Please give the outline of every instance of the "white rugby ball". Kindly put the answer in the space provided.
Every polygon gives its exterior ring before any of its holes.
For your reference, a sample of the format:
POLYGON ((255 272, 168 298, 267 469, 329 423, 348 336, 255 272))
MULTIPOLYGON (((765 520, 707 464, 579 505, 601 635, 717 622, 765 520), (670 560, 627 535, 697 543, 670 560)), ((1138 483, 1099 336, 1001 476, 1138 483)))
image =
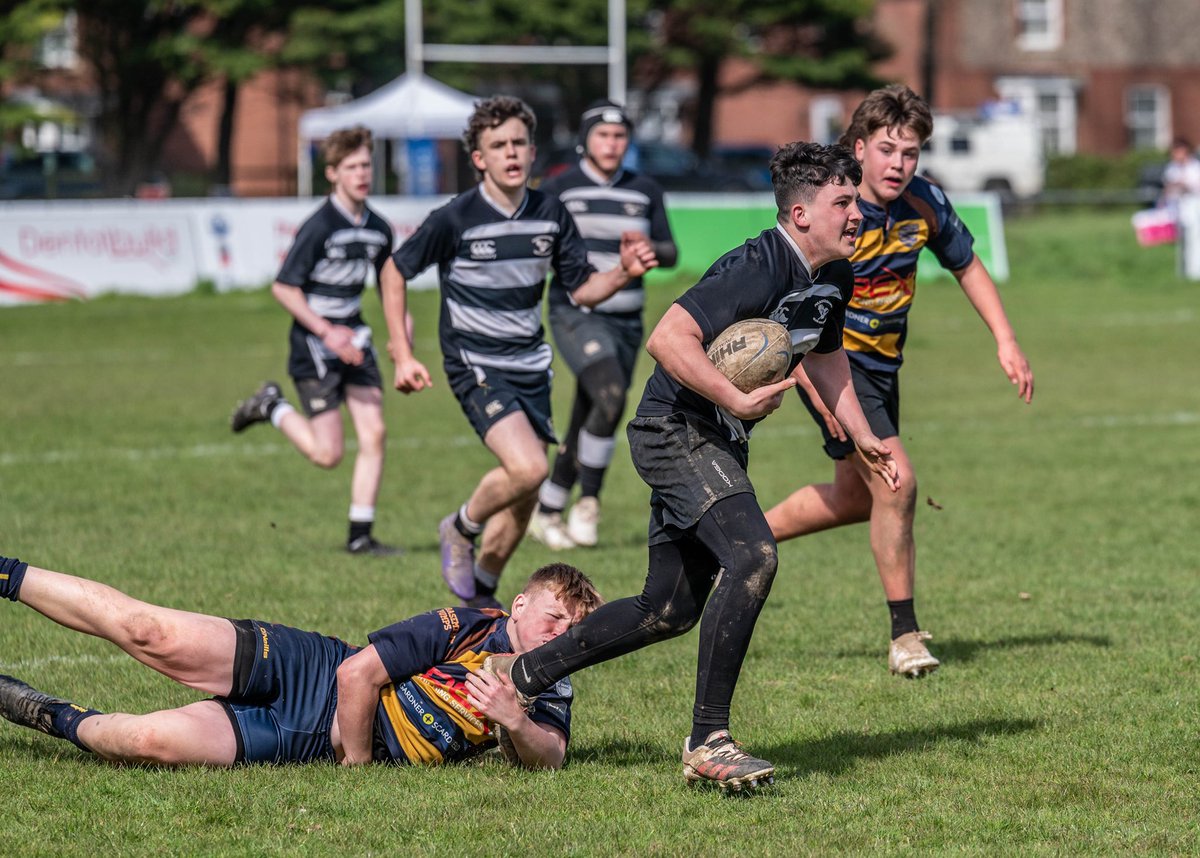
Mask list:
POLYGON ((707 355, 717 369, 743 393, 783 380, 788 370, 792 356, 790 333, 782 324, 763 318, 736 321, 713 339, 707 350, 707 355))

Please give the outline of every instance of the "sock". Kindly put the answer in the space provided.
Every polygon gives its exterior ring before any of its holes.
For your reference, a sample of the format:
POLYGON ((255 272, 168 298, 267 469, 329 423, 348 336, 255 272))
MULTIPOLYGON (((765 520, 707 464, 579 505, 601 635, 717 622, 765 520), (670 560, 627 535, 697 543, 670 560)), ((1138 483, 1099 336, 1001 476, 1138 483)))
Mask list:
POLYGON ((461 535, 473 542, 483 530, 483 525, 472 521, 466 514, 467 505, 465 502, 460 508, 454 522, 454 525, 461 535))
POLYGON ((539 501, 538 512, 543 514, 562 513, 569 499, 570 489, 557 484, 550 480, 545 480, 539 490, 539 501))
POLYGON ((598 497, 606 474, 607 468, 595 468, 584 466, 580 466, 580 480, 581 496, 588 497, 598 497))
POLYGON ((688 749, 692 751, 704 744, 709 735, 718 730, 729 728, 710 725, 694 725, 689 740, 688 749))
POLYGON ((5 597, 15 602, 18 598, 20 587, 28 567, 27 563, 22 562, 15 558, 0 557, 0 596, 5 597))
POLYGON ((371 535, 375 514, 375 506, 350 504, 349 513, 349 529, 348 544, 360 537, 371 535))
POLYGON ((270 412, 270 421, 274 427, 278 429, 283 418, 287 414, 295 411, 295 408, 285 400, 280 399, 270 412))
POLYGON ((64 703, 57 706, 57 710, 53 715, 53 724, 56 730, 66 739, 70 741, 82 750, 91 753, 91 749, 85 746, 78 738, 78 729, 81 722, 90 716, 104 714, 98 710, 82 707, 72 703, 64 703))
POLYGON ((369 521, 362 522, 353 520, 350 520, 349 525, 348 543, 352 543, 357 539, 364 536, 370 537, 372 530, 373 522, 369 521))
POLYGON ((544 688, 531 687, 529 684, 522 681, 522 677, 530 675, 525 669, 518 669, 518 662, 525 656, 521 655, 511 663, 510 677, 516 690, 525 695, 532 697, 536 696, 546 689, 544 688))
POLYGON ((915 615, 914 600, 910 598, 905 600, 887 601, 891 618, 891 639, 894 640, 904 634, 920 630, 915 615))
POLYGON ((498 585, 499 575, 481 569, 477 564, 474 568, 474 575, 477 596, 489 596, 494 597, 498 585))

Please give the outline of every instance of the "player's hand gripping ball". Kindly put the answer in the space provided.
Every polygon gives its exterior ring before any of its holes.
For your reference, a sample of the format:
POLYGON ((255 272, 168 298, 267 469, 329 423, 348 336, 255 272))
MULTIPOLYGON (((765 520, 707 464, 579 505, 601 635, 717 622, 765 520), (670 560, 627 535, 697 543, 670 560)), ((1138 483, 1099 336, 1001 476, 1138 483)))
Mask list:
POLYGON ((786 376, 792 357, 791 340, 788 331, 783 325, 768 319, 758 318, 735 322, 714 338, 707 350, 707 355, 717 369, 740 390, 747 393, 760 387, 780 381, 786 376))

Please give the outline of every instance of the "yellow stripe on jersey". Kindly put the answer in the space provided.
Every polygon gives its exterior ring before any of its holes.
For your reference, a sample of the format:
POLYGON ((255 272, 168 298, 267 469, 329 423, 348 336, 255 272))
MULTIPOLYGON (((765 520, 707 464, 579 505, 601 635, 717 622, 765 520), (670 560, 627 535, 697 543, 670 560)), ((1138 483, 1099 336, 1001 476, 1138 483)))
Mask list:
POLYGON ((843 346, 848 351, 879 354, 888 358, 898 358, 900 354, 899 345, 900 333, 892 333, 870 336, 844 328, 843 346))
POLYGON ((929 238, 929 226, 923 218, 914 219, 896 221, 886 235, 883 229, 868 230, 860 233, 856 240, 856 249, 850 260, 854 263, 886 255, 910 253, 925 246, 929 238))
POLYGON ((439 764, 444 761, 441 752, 427 741, 408 720, 407 715, 398 699, 394 685, 388 684, 381 693, 381 701, 404 754, 410 762, 420 764, 439 764))

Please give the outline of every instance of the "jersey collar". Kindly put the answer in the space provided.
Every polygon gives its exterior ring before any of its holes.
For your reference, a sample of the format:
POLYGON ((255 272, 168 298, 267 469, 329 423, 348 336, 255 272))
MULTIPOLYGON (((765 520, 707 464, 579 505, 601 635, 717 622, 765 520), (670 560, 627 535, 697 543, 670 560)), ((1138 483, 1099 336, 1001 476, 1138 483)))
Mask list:
POLYGON ((776 223, 775 228, 784 239, 794 252, 806 271, 810 278, 813 276, 813 270, 811 265, 792 237, 781 224, 776 223))
POLYGON ((521 202, 511 215, 507 212, 487 193, 484 185, 481 181, 477 186, 480 194, 484 201, 493 208, 500 214, 507 219, 517 219, 522 213, 526 207, 529 199, 529 192, 527 188, 521 202))
POLYGON ((361 217, 357 217, 346 208, 337 198, 335 194, 330 194, 329 199, 336 210, 350 223, 357 228, 365 225, 368 214, 365 204, 361 217))
POLYGON ((579 163, 579 167, 581 171, 586 177, 599 186, 613 186, 620 180, 624 172, 623 168, 618 168, 617 172, 613 175, 611 179, 606 177, 590 163, 587 158, 582 158, 579 163))

